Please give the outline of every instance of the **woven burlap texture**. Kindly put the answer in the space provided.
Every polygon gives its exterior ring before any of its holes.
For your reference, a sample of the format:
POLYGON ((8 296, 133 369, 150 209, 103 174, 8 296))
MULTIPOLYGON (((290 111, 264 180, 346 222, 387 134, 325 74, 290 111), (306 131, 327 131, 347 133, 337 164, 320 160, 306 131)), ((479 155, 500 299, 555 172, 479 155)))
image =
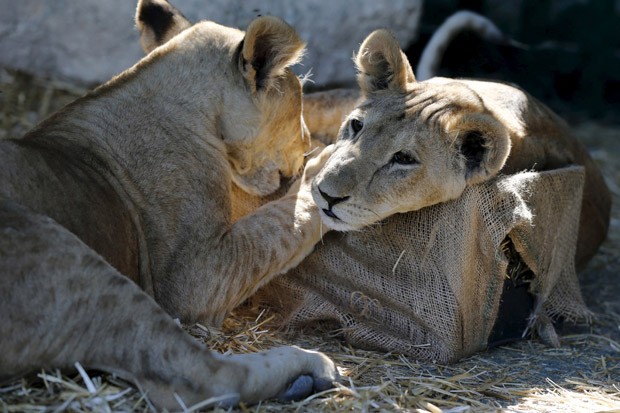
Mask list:
POLYGON ((508 235, 523 260, 535 274, 529 290, 538 298, 532 321, 538 331, 555 336, 548 318, 561 316, 571 319, 588 318, 590 314, 583 302, 574 266, 574 258, 585 169, 578 166, 543 172, 526 172, 497 178, 482 184, 467 188, 459 199, 405 214, 398 214, 360 231, 347 233, 329 232, 308 257, 297 268, 268 285, 258 293, 258 299, 269 304, 282 315, 285 325, 294 329, 311 325, 339 331, 350 344, 364 348, 404 353, 419 359, 452 362, 485 348, 497 315, 504 280, 507 275, 507 260, 500 246, 508 235))

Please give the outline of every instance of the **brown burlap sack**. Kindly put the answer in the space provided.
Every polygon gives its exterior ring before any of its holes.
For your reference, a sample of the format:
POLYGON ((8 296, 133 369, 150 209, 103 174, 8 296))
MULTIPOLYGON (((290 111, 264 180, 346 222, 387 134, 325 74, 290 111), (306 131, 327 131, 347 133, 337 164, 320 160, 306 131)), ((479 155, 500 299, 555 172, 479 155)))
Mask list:
POLYGON ((342 233, 330 232, 301 265, 261 290, 257 297, 281 313, 286 324, 293 328, 316 325, 341 332, 350 344, 364 348, 400 352, 422 359, 451 362, 485 348, 497 318, 504 282, 510 273, 504 247, 508 239, 533 276, 529 283, 529 291, 536 297, 530 325, 553 344, 557 339, 549 318, 561 316, 570 319, 589 318, 590 314, 583 302, 575 272, 574 261, 584 175, 583 167, 570 167, 546 172, 528 172, 502 177, 468 188, 458 200, 395 216, 358 232, 342 233))

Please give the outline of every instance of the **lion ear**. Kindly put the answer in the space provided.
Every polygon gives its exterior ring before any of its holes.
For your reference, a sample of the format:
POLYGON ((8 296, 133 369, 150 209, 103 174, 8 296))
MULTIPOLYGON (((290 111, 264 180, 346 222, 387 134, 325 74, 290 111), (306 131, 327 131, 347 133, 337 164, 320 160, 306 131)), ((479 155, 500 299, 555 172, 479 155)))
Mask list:
POLYGON ((191 26, 191 23, 174 7, 165 0, 139 0, 137 7, 135 19, 136 26, 140 33, 140 43, 143 49, 147 54, 157 47, 163 44, 182 31, 191 26))
POLYGON ((358 83, 364 95, 368 95, 381 90, 405 91, 407 83, 415 82, 415 78, 410 65, 405 55, 401 50, 397 40, 392 32, 382 29, 373 32, 364 40, 355 59, 356 64, 358 71, 358 83))
POLYGON ((498 174, 503 167, 510 152, 511 143, 508 131, 501 123, 490 115, 478 114, 467 120, 466 125, 462 125, 455 141, 458 149, 458 153, 467 183, 476 184, 487 180, 498 174))
POLYGON ((248 27, 244 38, 240 58, 240 70, 252 88, 253 92, 270 89, 275 85, 278 77, 284 74, 286 68, 298 62, 303 55, 305 44, 291 26, 279 18, 271 16, 263 16, 252 21, 248 27))

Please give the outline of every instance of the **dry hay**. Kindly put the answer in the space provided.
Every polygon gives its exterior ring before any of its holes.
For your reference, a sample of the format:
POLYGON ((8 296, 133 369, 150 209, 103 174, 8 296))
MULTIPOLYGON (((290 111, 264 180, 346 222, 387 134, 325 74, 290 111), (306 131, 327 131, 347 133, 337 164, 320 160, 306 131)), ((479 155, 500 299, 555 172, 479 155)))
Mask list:
MULTIPOLYGON (((184 326, 187 331, 211 349, 222 352, 251 352, 291 343, 325 352, 336 361, 343 376, 343 385, 295 403, 266 402, 256 406, 240 406, 234 410, 242 412, 351 411, 483 412, 488 411, 529 412, 575 412, 620 411, 620 288, 617 277, 620 272, 620 167, 617 157, 620 152, 620 127, 581 122, 576 131, 584 140, 601 166, 615 198, 609 238, 593 261, 581 275, 586 300, 598 316, 593 326, 573 326, 561 339, 562 348, 548 348, 536 341, 525 341, 481 353, 453 365, 419 362, 399 354, 381 353, 351 348, 336 337, 329 338, 310 333, 294 336, 268 328, 274 316, 257 308, 248 307, 240 310, 226 321, 220 331, 198 325, 184 326)), ((127 383, 111 375, 95 371, 84 371, 78 364, 76 372, 44 371, 0 386, 0 412, 109 411, 153 411, 152 407, 141 393, 127 383)), ((83 94, 85 90, 59 81, 39 79, 15 72, 0 71, 0 137, 17 136, 34 125, 37 120, 83 94)), ((197 410, 186 406, 185 411, 197 410)))

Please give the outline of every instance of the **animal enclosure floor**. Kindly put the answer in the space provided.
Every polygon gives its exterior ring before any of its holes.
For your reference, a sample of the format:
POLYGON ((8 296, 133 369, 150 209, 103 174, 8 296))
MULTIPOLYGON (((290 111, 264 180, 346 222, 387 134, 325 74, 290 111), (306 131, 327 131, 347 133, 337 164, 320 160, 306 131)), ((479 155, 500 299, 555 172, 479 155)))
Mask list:
MULTIPOLYGON (((269 402, 256 406, 241 406, 233 411, 271 412, 316 411, 386 411, 473 412, 495 411, 522 412, 620 412, 620 120, 614 124, 577 120, 570 121, 578 135, 588 147, 601 168, 613 195, 612 219, 608 238, 597 255, 579 275, 586 304, 597 314, 593 325, 566 326, 559 348, 549 348, 537 341, 524 341, 478 354, 453 365, 420 362, 398 354, 388 354, 351 348, 337 339, 310 335, 292 338, 266 328, 271 316, 257 309, 237 314, 226 321, 220 332, 197 325, 185 327, 192 335, 217 351, 250 352, 290 343, 324 351, 336 361, 344 378, 342 386, 296 403, 285 404, 269 402)), ((151 411, 150 407, 139 391, 111 375, 90 371, 84 373, 44 371, 29 377, 0 385, 0 412, 83 411, 151 411)), ((17 136, 32 126, 38 120, 84 92, 68 84, 36 78, 12 72, 0 71, 0 137, 17 136)))

